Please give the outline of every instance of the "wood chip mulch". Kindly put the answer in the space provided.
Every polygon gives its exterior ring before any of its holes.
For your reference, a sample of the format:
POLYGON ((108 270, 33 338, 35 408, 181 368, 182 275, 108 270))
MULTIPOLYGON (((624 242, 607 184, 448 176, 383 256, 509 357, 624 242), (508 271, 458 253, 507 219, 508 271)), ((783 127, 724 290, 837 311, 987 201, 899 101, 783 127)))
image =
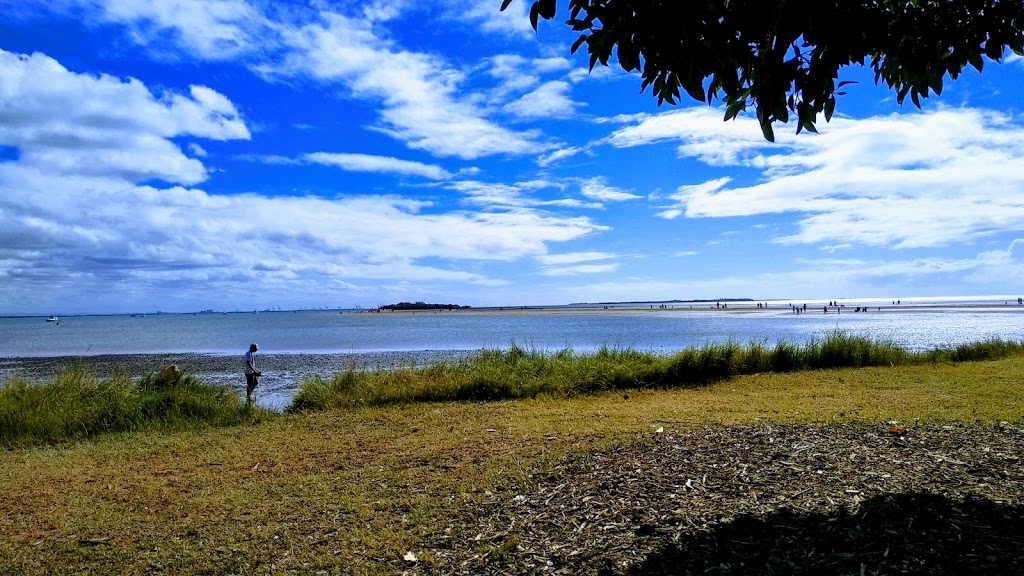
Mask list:
POLYGON ((1004 423, 994 426, 970 424, 897 426, 886 424, 763 425, 654 431, 637 439, 633 446, 587 456, 533 478, 535 484, 518 492, 496 494, 475 507, 453 511, 451 523, 406 560, 405 570, 411 574, 580 574, 589 575, 762 574, 979 574, 1024 575, 1024 428, 1004 423))

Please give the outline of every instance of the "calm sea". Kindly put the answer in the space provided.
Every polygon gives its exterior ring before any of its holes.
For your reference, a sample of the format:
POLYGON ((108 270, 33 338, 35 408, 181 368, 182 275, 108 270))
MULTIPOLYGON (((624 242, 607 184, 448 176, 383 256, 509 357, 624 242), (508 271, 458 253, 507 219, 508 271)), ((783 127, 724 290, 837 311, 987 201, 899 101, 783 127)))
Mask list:
POLYGON ((527 348, 592 350, 602 346, 650 351, 669 351, 712 342, 787 342, 800 344, 837 330, 892 341, 915 351, 993 338, 1024 340, 1024 309, 1012 297, 1000 297, 911 299, 893 307, 888 299, 839 300, 846 305, 841 314, 821 312, 822 301, 807 301, 808 312, 794 315, 788 305, 806 302, 769 301, 767 310, 757 309, 755 302, 729 302, 729 310, 741 308, 749 313, 710 311, 714 303, 666 303, 640 303, 608 306, 608 311, 574 310, 583 306, 560 306, 557 313, 525 314, 517 311, 388 313, 317 311, 241 313, 149 314, 142 316, 62 316, 57 323, 38 317, 0 318, 0 357, 36 357, 150 353, 197 353, 238 356, 251 341, 259 342, 262 351, 275 354, 336 353, 504 348, 514 343, 527 348), (857 306, 869 306, 869 312, 853 312, 857 306))

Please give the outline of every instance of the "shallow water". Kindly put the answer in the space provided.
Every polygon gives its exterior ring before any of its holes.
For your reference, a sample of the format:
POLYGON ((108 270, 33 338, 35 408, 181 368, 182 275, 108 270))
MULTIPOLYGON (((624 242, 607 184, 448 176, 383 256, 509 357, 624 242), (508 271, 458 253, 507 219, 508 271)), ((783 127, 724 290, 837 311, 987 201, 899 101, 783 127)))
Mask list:
POLYGON ((677 305, 660 311, 641 306, 595 311, 571 310, 535 313, 515 311, 415 313, 345 313, 318 311, 212 314, 163 314, 140 316, 92 316, 62 317, 59 323, 48 323, 42 318, 0 318, 0 357, 79 356, 110 354, 146 354, 189 353, 236 355, 244 353, 250 342, 257 341, 264 352, 301 354, 504 348, 513 343, 527 348, 592 350, 603 346, 664 352, 715 341, 803 343, 836 330, 888 340, 914 350, 953 345, 995 337, 1024 340, 1024 306, 974 302, 972 306, 946 307, 904 305, 896 307, 873 304, 868 312, 855 313, 852 303, 840 313, 823 314, 819 304, 809 304, 807 314, 793 314, 786 304, 775 303, 767 310, 752 309, 752 303, 730 303, 732 311, 709 310, 714 304, 677 305))

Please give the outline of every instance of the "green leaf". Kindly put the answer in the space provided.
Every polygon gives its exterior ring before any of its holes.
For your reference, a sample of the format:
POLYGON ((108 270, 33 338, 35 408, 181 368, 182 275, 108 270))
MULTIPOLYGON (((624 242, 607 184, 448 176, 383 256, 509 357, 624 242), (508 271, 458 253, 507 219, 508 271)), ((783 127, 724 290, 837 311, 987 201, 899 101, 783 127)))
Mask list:
POLYGON ((500 11, 504 11, 508 6, 511 2, 513 0, 503 0, 502 5, 501 3, 500 11))
POLYGON ((724 122, 725 121, 731 120, 738 116, 739 112, 745 108, 745 102, 739 98, 738 100, 734 100, 728 104, 724 118, 724 122))
POLYGON ((833 115, 836 104, 836 100, 834 96, 825 101, 823 113, 824 111, 826 122, 830 122, 833 115))

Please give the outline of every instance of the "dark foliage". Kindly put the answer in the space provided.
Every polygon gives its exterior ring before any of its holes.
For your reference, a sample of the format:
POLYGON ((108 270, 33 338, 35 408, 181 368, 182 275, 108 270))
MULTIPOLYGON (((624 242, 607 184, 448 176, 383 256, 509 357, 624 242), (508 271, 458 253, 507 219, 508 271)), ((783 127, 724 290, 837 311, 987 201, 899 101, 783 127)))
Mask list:
POLYGON ((379 308, 383 310, 455 310, 465 308, 470 308, 470 306, 462 306, 455 304, 442 304, 426 303, 419 301, 414 303, 406 302, 400 302, 396 304, 384 305, 379 308))
MULTIPOLYGON (((581 34, 571 49, 573 53, 586 43, 591 69, 598 62, 606 66, 614 51, 624 70, 641 72, 641 92, 650 86, 659 103, 679 101, 680 88, 696 100, 711 103, 717 96, 726 104, 725 120, 734 118, 749 106, 754 106, 765 138, 774 141, 773 122, 789 122, 791 112, 796 114, 797 130, 814 131, 819 113, 830 121, 846 82, 838 81, 840 68, 853 64, 870 65, 877 83, 882 82, 895 93, 900 105, 908 95, 916 106, 932 92, 940 95, 946 75, 954 81, 968 64, 981 72, 985 58, 999 62, 1008 48, 1020 55, 1024 49, 1024 6, 1020 0, 711 0, 700 2, 673 0, 568 0, 569 26, 581 34)), ((557 0, 535 0, 529 17, 536 30, 539 18, 553 19, 557 11, 557 0)), ((512 1, 504 0, 502 10, 512 1)))

